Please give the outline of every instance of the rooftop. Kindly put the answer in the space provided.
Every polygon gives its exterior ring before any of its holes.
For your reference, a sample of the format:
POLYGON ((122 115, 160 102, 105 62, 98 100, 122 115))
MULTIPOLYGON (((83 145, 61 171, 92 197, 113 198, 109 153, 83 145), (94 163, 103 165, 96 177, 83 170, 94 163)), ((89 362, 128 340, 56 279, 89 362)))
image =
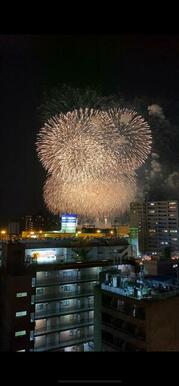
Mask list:
POLYGON ((164 299, 178 295, 179 295, 179 281, 173 277, 163 276, 147 276, 142 278, 140 274, 133 276, 135 275, 122 275, 120 271, 116 274, 112 274, 106 273, 105 279, 100 285, 101 289, 119 295, 138 300, 138 301, 147 300, 147 301, 164 299))

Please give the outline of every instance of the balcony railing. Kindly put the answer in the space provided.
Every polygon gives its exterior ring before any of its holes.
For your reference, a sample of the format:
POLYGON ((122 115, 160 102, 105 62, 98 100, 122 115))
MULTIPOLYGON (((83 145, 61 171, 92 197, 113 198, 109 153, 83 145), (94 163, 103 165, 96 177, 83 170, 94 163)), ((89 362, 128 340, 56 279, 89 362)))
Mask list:
POLYGON ((41 279, 41 280, 37 278, 36 283, 36 287, 51 286, 66 284, 78 283, 79 282, 97 281, 99 280, 99 276, 97 275, 81 275, 80 277, 76 277, 76 278, 73 276, 66 278, 60 278, 54 277, 45 279, 41 279))
POLYGON ((94 309, 94 304, 90 304, 88 305, 81 305, 81 307, 64 307, 59 310, 52 310, 36 311, 35 314, 35 320, 45 318, 56 316, 65 315, 81 312, 88 311, 93 311, 94 309))
POLYGON ((38 336, 55 332, 69 330, 67 329, 79 328, 89 326, 94 324, 94 319, 89 319, 89 318, 85 320, 77 321, 75 324, 74 322, 72 323, 59 324, 53 327, 47 327, 35 330, 35 336, 38 336))
POLYGON ((61 342, 51 343, 50 342, 48 343, 39 344, 35 344, 34 351, 50 351, 75 345, 84 343, 88 343, 90 341, 94 339, 93 334, 85 335, 85 334, 77 338, 71 337, 71 339, 61 342))
POLYGON ((40 295, 36 295, 35 298, 35 303, 39 303, 49 301, 53 301, 63 299, 69 299, 88 296, 93 296, 93 288, 92 290, 86 291, 79 291, 81 290, 75 291, 71 291, 64 293, 65 292, 50 294, 40 295))

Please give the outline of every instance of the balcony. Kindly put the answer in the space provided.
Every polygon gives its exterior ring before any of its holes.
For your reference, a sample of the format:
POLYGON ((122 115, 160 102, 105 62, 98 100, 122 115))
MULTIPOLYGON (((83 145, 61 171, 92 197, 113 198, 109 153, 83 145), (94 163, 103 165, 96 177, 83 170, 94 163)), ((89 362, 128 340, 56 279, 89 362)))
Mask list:
POLYGON ((92 290, 86 291, 76 291, 65 293, 48 294, 44 295, 36 295, 35 299, 35 303, 49 302, 52 301, 67 299, 70 299, 88 296, 93 296, 93 288, 92 290))
POLYGON ((46 334, 48 334, 60 331, 64 331, 69 329, 85 327, 90 326, 94 324, 94 319, 85 319, 87 320, 82 320, 75 323, 73 322, 74 323, 59 324, 53 327, 48 327, 36 330, 35 331, 35 336, 40 336, 46 334))
POLYGON ((61 310, 57 310, 47 311, 48 310, 42 311, 40 312, 36 311, 35 316, 35 320, 51 317, 56 316, 67 315, 75 313, 89 311, 93 311, 94 309, 94 304, 89 304, 91 305, 83 305, 80 307, 65 307, 61 308, 61 310))
POLYGON ((38 345, 35 346, 34 351, 38 352, 43 351, 53 351, 63 348, 67 347, 84 343, 90 342, 94 338, 92 334, 88 335, 85 335, 85 334, 79 337, 73 338, 72 338, 63 342, 60 342, 38 345))
POLYGON ((74 276, 73 276, 66 278, 51 278, 49 281, 49 278, 41 280, 36 279, 36 287, 51 286, 66 284, 80 283, 85 282, 97 281, 99 280, 99 276, 97 275, 91 275, 85 276, 85 275, 83 276, 74 278, 74 276))

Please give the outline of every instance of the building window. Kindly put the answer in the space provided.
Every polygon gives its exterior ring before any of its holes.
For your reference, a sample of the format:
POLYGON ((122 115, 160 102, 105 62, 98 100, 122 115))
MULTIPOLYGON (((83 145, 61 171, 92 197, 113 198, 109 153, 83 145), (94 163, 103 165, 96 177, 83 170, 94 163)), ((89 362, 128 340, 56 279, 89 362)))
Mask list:
POLYGON ((26 330, 22 330, 20 331, 16 331, 15 333, 15 337, 23 336, 26 335, 26 330))
POLYGON ((69 285, 67 285, 63 287, 65 292, 67 292, 71 290, 71 286, 69 285))
POLYGON ((27 296, 27 292, 18 292, 20 293, 16 293, 16 297, 26 297, 27 296))
POLYGON ((34 322, 35 318, 35 314, 33 313, 31 313, 31 322, 34 322))
POLYGON ((69 305, 69 300, 65 300, 61 303, 65 306, 69 305))
POLYGON ((17 352, 25 352, 27 350, 23 349, 21 350, 17 350, 17 352))
POLYGON ((43 295, 44 293, 44 288, 37 288, 36 290, 36 294, 39 295, 43 295))
POLYGON ((27 311, 19 311, 21 312, 16 312, 16 317, 20 317, 25 316, 27 315, 27 311))
POLYGON ((33 306, 35 299, 35 295, 32 295, 31 298, 31 303, 33 306))
POLYGON ((36 308, 37 306, 37 310, 43 310, 44 308, 44 304, 37 304, 36 308))
POLYGON ((30 331, 30 341, 34 340, 34 331, 30 331))
POLYGON ((36 278, 34 278, 36 277, 32 278, 32 287, 35 287, 36 282, 36 278))

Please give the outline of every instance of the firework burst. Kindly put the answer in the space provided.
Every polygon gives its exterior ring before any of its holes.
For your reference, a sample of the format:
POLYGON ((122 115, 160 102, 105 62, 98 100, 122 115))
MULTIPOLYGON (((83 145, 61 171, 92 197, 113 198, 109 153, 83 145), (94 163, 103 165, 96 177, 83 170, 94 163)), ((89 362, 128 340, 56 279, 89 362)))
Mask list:
POLYGON ((113 127, 109 122, 108 114, 97 110, 81 109, 65 114, 57 115, 49 120, 41 130, 38 137, 37 144, 37 149, 41 162, 48 173, 60 178, 63 183, 73 181, 77 182, 102 178, 106 179, 115 178, 119 172, 116 145, 116 141, 118 141, 118 147, 120 141, 113 127))
POLYGON ((149 126, 142 116, 138 115, 135 111, 126 109, 115 108, 108 111, 108 124, 113 127, 113 130, 115 138, 115 146, 113 155, 117 160, 119 167, 122 165, 123 170, 129 171, 138 169, 146 160, 151 151, 151 146, 152 140, 150 127, 149 126))
POLYGON ((95 110, 86 108, 72 111, 65 114, 56 115, 48 120, 44 127, 40 130, 37 141, 37 150, 40 160, 47 171, 49 176, 44 187, 44 199, 47 206, 52 213, 67 212, 74 212, 83 215, 95 216, 106 215, 116 215, 125 211, 131 201, 135 198, 136 188, 135 172, 145 161, 151 149, 151 133, 148 125, 141 116, 138 116, 136 112, 131 110, 115 108, 105 111, 95 110))
POLYGON ((101 180, 85 183, 66 183, 62 185, 59 182, 58 178, 56 179, 52 176, 48 177, 44 187, 44 200, 49 210, 55 214, 62 212, 71 213, 78 213, 78 215, 85 215, 88 217, 98 217, 100 218, 106 216, 110 218, 126 211, 130 202, 134 199, 137 191, 136 182, 134 176, 125 177, 121 175, 121 180, 107 183, 101 180))

